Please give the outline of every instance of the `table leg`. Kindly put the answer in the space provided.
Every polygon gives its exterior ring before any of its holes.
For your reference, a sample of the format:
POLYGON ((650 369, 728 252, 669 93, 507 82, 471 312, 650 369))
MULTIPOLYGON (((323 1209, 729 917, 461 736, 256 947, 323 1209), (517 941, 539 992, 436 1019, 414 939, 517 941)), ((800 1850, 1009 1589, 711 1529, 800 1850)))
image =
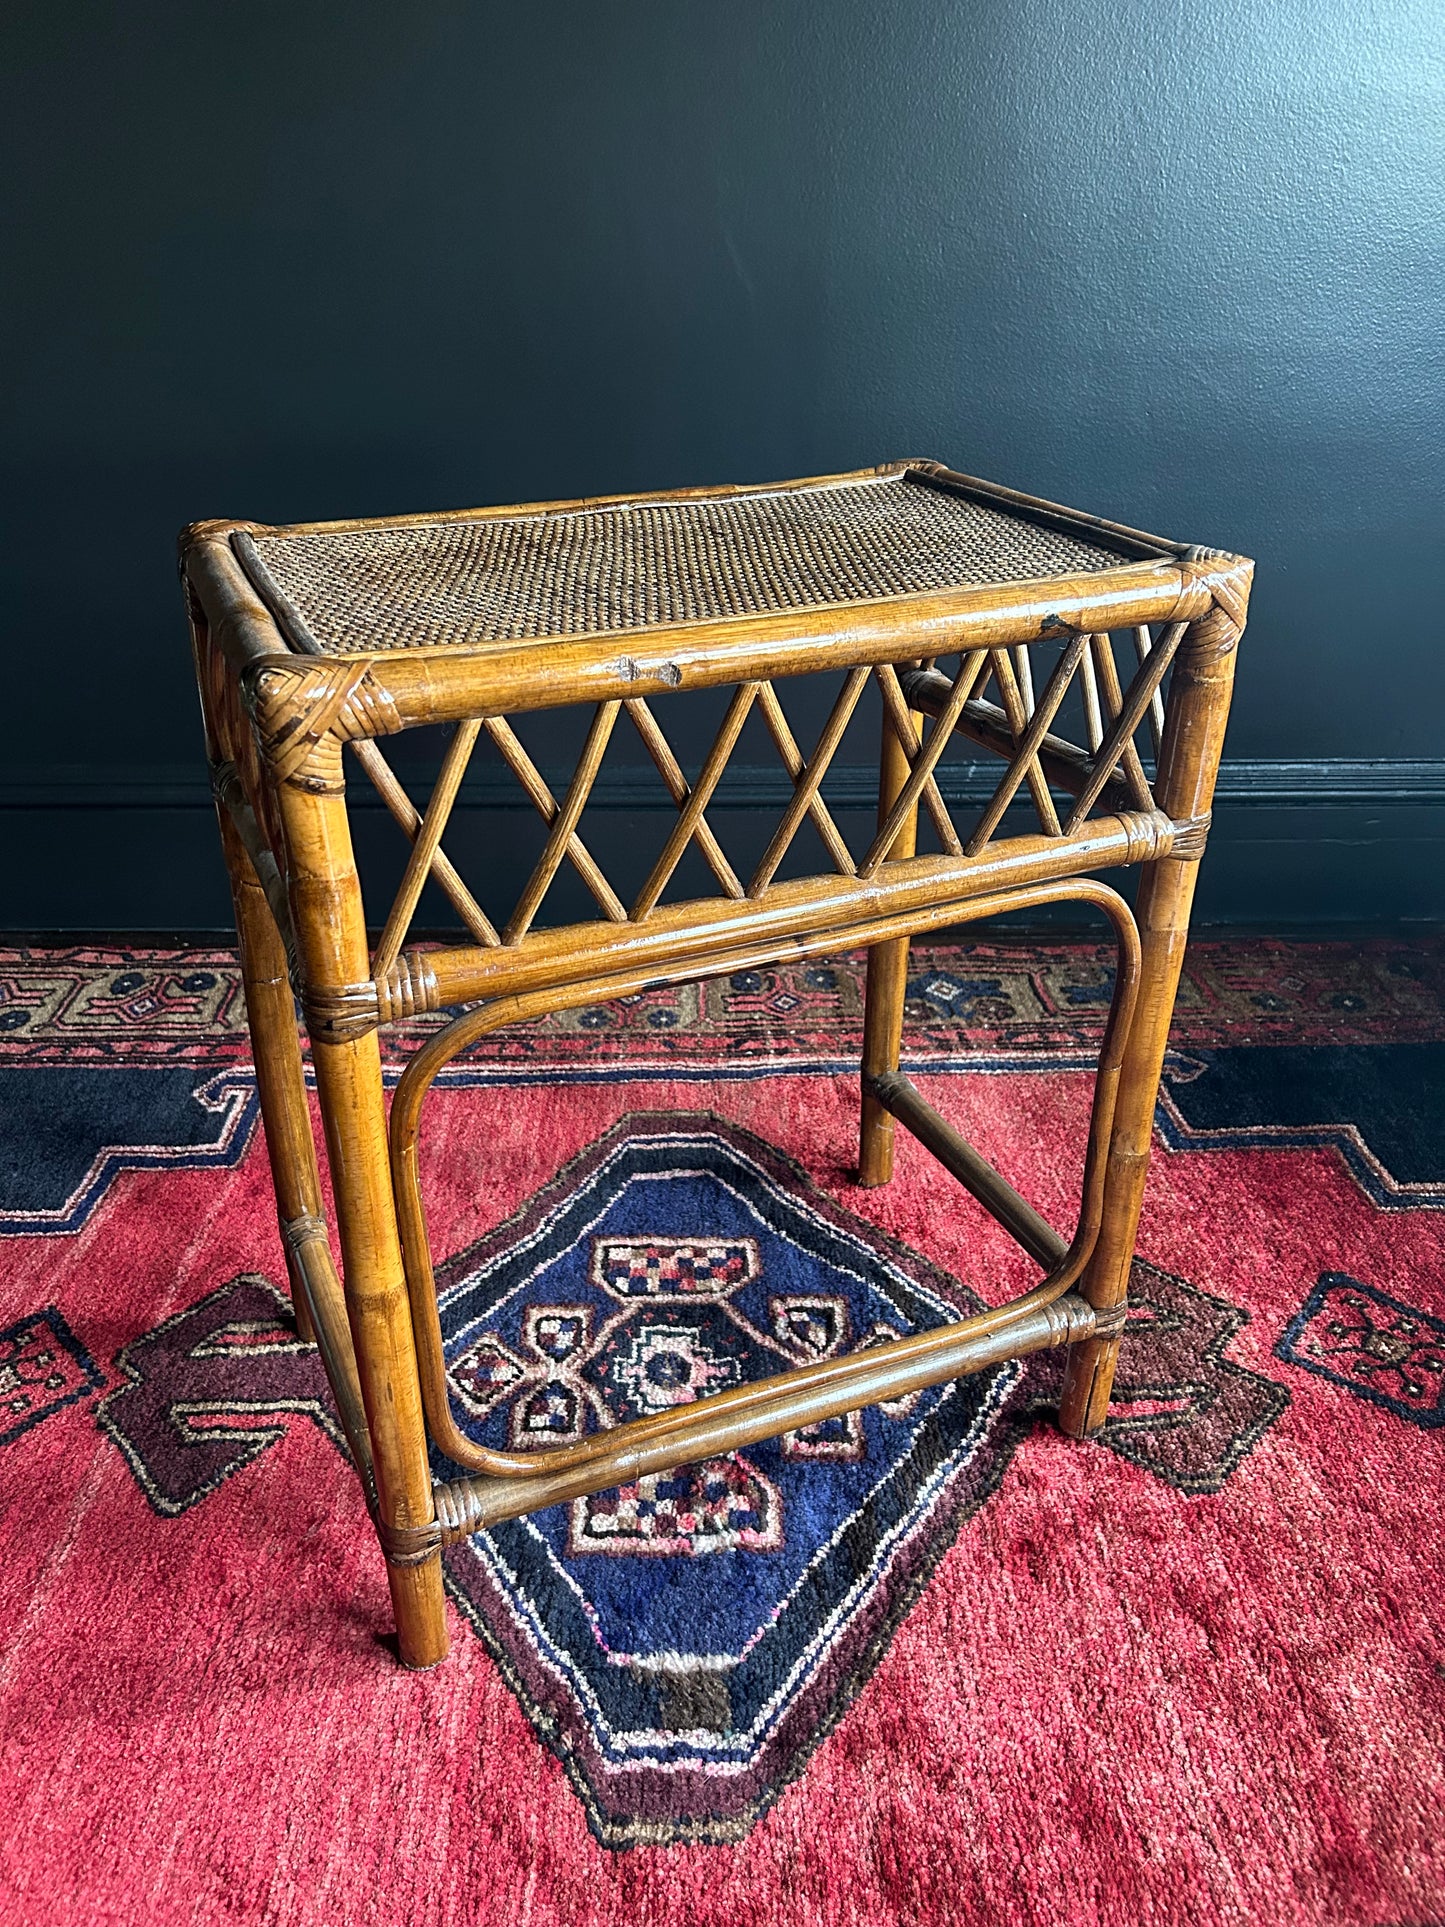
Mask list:
POLYGON ((259 1100, 298 1332, 309 1342, 315 1341, 296 1251, 287 1229, 304 1219, 322 1217, 319 1172, 307 1101, 297 1020, 284 947, 257 876, 224 807, 218 811, 235 912, 248 1019, 255 1061, 259 1100))
MULTIPOLYGON (((410 1667, 434 1666, 449 1650, 439 1549, 425 1544, 435 1519, 417 1364, 390 1179, 379 1045, 375 1028, 337 1039, 312 1028, 312 1051, 329 1157, 343 1267, 345 1298, 373 1456, 379 1536, 383 1545, 401 1658, 410 1667)), ((335 753, 335 787, 318 793, 284 782, 276 787, 287 843, 288 890, 307 989, 326 993, 369 980, 369 959, 362 902, 340 782, 340 744, 335 753)))
MULTIPOLYGON (((1096 1310, 1114 1309, 1125 1300, 1148 1168, 1157 1092, 1184 953, 1202 842, 1187 855, 1172 855, 1144 867, 1136 910, 1143 945, 1140 991, 1125 1056, 1110 1145, 1101 1232, 1080 1289, 1096 1310)), ((1186 633, 1175 662, 1155 790, 1158 806, 1178 821, 1207 824, 1223 741, 1241 622, 1217 604, 1186 633)), ((1120 1342, 1119 1337, 1084 1340, 1069 1351, 1060 1410, 1060 1427, 1071 1436, 1082 1438, 1097 1434, 1107 1415, 1120 1342)))
MULTIPOLYGON (((911 939, 906 936, 875 945, 869 950, 865 994, 859 1169, 860 1183, 871 1188, 882 1185, 892 1179, 896 1121, 869 1090, 869 1077, 898 1070, 911 939)), ((880 763, 879 822, 884 823, 911 770, 907 756, 886 716, 883 721, 880 763)), ((917 806, 903 824, 891 854, 895 858, 911 857, 916 850, 917 806)), ((921 717, 913 716, 915 731, 921 726, 921 717)))

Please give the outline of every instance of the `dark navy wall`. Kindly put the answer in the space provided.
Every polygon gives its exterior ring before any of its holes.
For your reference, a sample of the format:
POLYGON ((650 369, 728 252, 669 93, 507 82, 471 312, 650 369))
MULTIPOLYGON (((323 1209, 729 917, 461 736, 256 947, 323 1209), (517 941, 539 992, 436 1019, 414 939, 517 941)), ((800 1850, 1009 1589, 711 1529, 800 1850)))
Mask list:
POLYGON ((7 11, 0 193, 12 201, 1 382, 10 390, 0 476, 7 698, 0 713, 8 927, 193 927, 223 920, 170 553, 175 526, 205 514, 284 520, 824 471, 922 453, 1143 526, 1252 552, 1261 563, 1206 910, 1253 919, 1423 916, 1445 908, 1441 451, 1445 444, 1440 305, 1445 198, 1445 37, 1439 0, 1107 0, 731 0, 533 0, 531 5, 62 5, 15 0, 7 11))

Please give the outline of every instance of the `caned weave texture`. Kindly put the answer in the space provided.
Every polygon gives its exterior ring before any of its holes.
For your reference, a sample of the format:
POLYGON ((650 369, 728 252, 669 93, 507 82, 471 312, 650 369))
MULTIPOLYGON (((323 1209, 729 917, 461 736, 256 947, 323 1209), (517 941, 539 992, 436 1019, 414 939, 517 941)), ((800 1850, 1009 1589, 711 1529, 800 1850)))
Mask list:
POLYGON ((370 651, 610 632, 851 602, 967 585, 1008 582, 1118 566, 1125 557, 903 474, 874 481, 687 501, 672 500, 481 519, 313 533, 266 533, 238 544, 251 575, 296 644, 326 652, 370 651))

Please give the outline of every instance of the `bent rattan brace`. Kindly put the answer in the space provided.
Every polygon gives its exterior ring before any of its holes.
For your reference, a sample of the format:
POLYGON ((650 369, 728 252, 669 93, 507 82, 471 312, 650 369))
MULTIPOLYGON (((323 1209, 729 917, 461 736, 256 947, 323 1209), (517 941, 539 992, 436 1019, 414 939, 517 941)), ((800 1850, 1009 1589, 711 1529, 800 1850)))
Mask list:
MULTIPOLYGON (((1109 915, 1117 943, 1117 966, 1095 1083, 1078 1225, 1067 1245, 900 1074, 867 1080, 868 1086, 1048 1271, 1038 1286, 1012 1303, 893 1342, 882 1359, 867 1351, 808 1365, 634 1421, 563 1446, 510 1454, 478 1445, 459 1428, 451 1411, 437 1298, 419 1182, 419 1132, 422 1103, 440 1070, 488 1031, 571 1004, 627 995, 644 986, 628 974, 500 1001, 463 1013, 419 1050, 403 1072, 391 1105, 391 1165, 425 1409, 432 1437, 444 1454, 476 1477, 446 1491, 457 1534, 567 1498, 597 1492, 647 1473, 666 1470, 984 1368, 1002 1358, 1099 1334, 1093 1308, 1075 1295, 1063 1314, 1056 1309, 1082 1274, 1095 1248, 1102 1217, 1107 1155, 1122 1061, 1138 992, 1141 947, 1133 916, 1119 893, 1091 878, 1043 882, 963 902, 954 912, 960 922, 1067 901, 1089 902, 1109 915)), ((851 947, 854 932, 819 934, 817 950, 851 947)), ((717 959, 708 972, 741 968, 736 959, 717 959)))

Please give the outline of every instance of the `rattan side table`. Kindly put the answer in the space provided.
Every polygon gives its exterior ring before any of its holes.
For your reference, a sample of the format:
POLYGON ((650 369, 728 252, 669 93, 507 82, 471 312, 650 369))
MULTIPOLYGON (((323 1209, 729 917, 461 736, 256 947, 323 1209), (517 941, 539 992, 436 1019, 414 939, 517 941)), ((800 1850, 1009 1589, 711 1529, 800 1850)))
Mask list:
POLYGON ((427 1667, 447 1653, 440 1547, 493 1522, 726 1451, 1052 1345, 1070 1345, 1060 1424, 1081 1439, 1104 1423, 1117 1354, 1159 1079, 1252 576, 1248 559, 1151 537, 919 461, 769 487, 706 489, 376 521, 286 526, 209 521, 183 531, 180 551, 222 838, 232 884, 264 1122, 298 1323, 318 1344, 386 1563, 403 1661, 427 1667), (809 1366, 535 1452, 489 1451, 464 1433, 450 1405, 416 1156, 423 1100, 439 1070, 486 1030, 666 983, 868 946, 860 1165, 864 1184, 887 1182, 900 1121, 1007 1227, 1044 1274, 1023 1298, 942 1328, 809 1366), (926 1102, 899 1068, 909 938, 916 933, 1070 898, 1092 903, 1111 921, 1119 959, 1093 1096, 1078 1225, 1067 1241, 926 1102), (541 857, 517 904, 495 924, 440 848, 467 762, 484 731, 548 824, 541 857), (625 714, 678 811, 645 884, 624 903, 577 827, 610 737, 625 714), (737 874, 705 815, 747 720, 757 711, 794 786, 776 831, 750 877, 737 874), (347 748, 412 842, 403 879, 372 949, 352 850, 345 786, 347 748), (823 797, 823 778, 870 683, 882 692, 879 826, 866 850, 850 849, 823 797), (558 797, 507 718, 567 704, 591 707, 585 742, 558 797), (376 740, 431 722, 455 726, 427 807, 413 805, 376 740), (972 822, 957 825, 933 772, 958 741, 998 758, 999 784, 972 822), (685 775, 662 727, 670 704, 718 687, 732 692, 699 773, 685 775), (409 1060, 387 1115, 377 1030, 399 1018, 459 1009, 409 1060), (293 998, 309 1035, 334 1190, 341 1274, 324 1221, 293 998), (811 751, 799 746, 775 685, 819 673, 833 677, 832 707, 811 751), (471 941, 440 948, 403 947, 427 876, 444 888, 471 941), (598 920, 536 928, 544 895, 568 862, 598 902, 598 920), (717 883, 711 896, 663 901, 685 850, 695 845, 717 883), (833 873, 777 877, 804 822, 817 832, 833 873), (1136 912, 1090 871, 1142 864, 1136 912), (1003 834, 1008 808, 1028 803, 1038 829, 1003 834), (459 1472, 433 1481, 428 1436, 459 1472))

